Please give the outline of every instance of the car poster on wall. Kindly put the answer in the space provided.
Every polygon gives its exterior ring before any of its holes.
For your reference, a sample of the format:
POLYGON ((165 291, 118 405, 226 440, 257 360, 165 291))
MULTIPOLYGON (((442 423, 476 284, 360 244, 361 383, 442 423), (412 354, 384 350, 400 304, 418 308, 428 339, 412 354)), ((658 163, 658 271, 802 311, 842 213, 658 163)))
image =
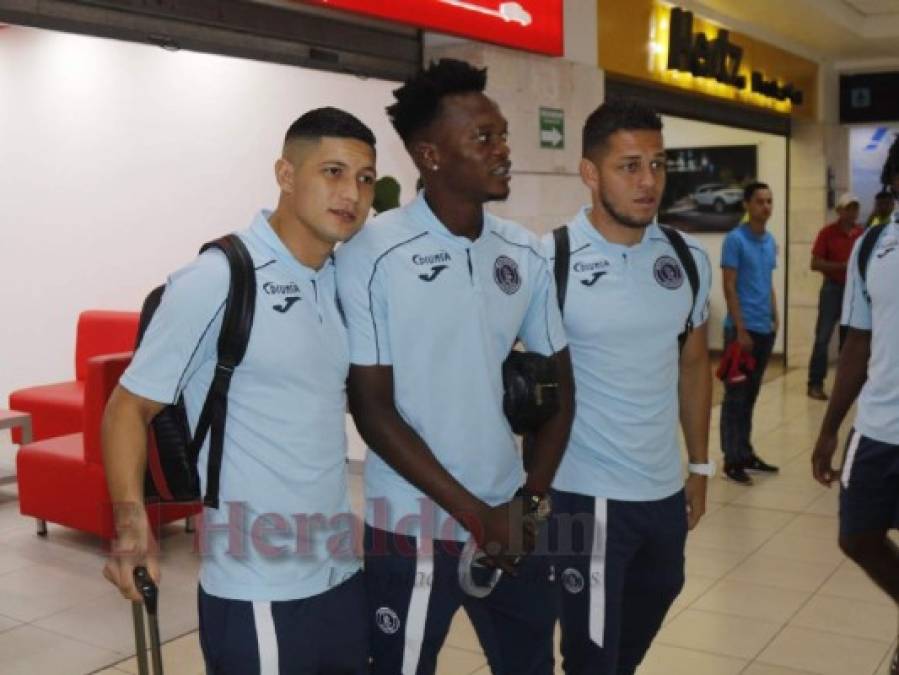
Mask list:
POLYGON ((758 151, 756 145, 743 145, 667 149, 667 180, 659 214, 659 222, 687 232, 727 232, 739 223, 743 216, 742 199, 744 186, 757 178, 758 151))

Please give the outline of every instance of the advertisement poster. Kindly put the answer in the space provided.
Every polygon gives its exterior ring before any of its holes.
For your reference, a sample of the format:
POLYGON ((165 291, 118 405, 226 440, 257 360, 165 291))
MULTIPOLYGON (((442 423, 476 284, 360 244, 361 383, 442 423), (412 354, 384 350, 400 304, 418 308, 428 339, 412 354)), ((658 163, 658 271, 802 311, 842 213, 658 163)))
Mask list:
POLYGON ((687 232, 727 232, 739 222, 743 215, 742 203, 744 186, 755 179, 757 174, 758 152, 756 145, 742 145, 667 149, 667 182, 659 214, 659 222, 687 232))

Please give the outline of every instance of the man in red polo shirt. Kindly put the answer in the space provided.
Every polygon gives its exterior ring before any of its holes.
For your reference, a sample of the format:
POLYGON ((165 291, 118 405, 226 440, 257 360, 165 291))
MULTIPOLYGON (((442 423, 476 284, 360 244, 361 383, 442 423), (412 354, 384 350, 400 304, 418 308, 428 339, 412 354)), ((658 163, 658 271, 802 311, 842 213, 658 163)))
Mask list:
MULTIPOLYGON (((836 205, 837 221, 822 228, 817 237, 812 249, 811 269, 822 273, 824 278, 820 293, 815 335, 815 342, 809 365, 808 397, 818 400, 826 400, 827 396, 822 388, 827 369, 828 348, 833 331, 840 318, 847 265, 854 242, 865 230, 856 223, 859 213, 859 200, 854 194, 846 193, 841 196, 836 205)), ((846 330, 841 326, 839 339, 841 348, 846 330)))

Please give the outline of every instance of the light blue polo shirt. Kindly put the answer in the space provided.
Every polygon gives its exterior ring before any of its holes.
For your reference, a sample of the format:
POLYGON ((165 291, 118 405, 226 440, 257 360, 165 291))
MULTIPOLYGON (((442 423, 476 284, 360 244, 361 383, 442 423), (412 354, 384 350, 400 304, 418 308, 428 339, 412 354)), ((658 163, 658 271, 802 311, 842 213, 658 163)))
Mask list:
MULTIPOLYGON (((695 307, 689 280, 667 238, 656 224, 649 225, 639 245, 626 246, 609 242, 589 222, 587 206, 569 223, 571 257, 563 320, 573 364, 576 389, 576 412, 569 443, 553 485, 562 491, 626 501, 648 501, 666 498, 684 487, 678 439, 679 334, 683 331, 689 315, 696 327, 707 321, 712 266, 706 253, 693 238, 683 234, 696 263, 699 285, 695 307)), ((543 239, 549 257, 555 258, 552 234, 543 239)))
MULTIPOLYGON (((483 231, 476 241, 451 234, 432 212, 421 192, 409 205, 380 214, 349 242, 339 247, 336 254, 339 294, 348 321, 352 364, 393 366, 396 407, 402 417, 418 433, 444 467, 473 494, 493 506, 509 500, 524 479, 517 443, 502 409, 503 388, 500 367, 519 336, 530 350, 549 356, 566 346, 553 281, 536 237, 521 226, 485 212, 483 231)), ((380 529, 412 535, 422 532, 441 539, 464 540, 468 535, 370 449, 366 456, 365 483, 369 524, 380 529), (416 515, 423 511, 426 516, 423 528, 416 515)))
POLYGON ((899 221, 886 225, 881 233, 868 261, 866 284, 871 303, 864 297, 865 283, 860 278, 857 259, 863 236, 855 243, 848 265, 847 283, 844 298, 842 324, 859 329, 871 331, 871 353, 868 364, 867 379, 859 396, 855 427, 862 435, 884 443, 899 445, 899 349, 896 344, 899 330, 899 221))
MULTIPOLYGON (((777 245, 772 235, 767 231, 759 236, 753 233, 748 223, 743 222, 728 233, 723 241, 720 267, 737 269, 736 288, 745 325, 748 330, 767 335, 772 332, 771 300, 773 271, 776 267, 777 245)), ((734 325, 729 313, 725 319, 725 326, 730 328, 734 325)))
MULTIPOLYGON (((351 524, 346 478, 345 385, 349 364, 348 338, 336 302, 335 268, 331 260, 317 272, 300 264, 266 222, 270 212, 260 212, 248 229, 239 233, 251 253, 256 269, 256 310, 247 352, 231 381, 220 482, 220 509, 206 509, 200 534, 202 587, 211 595, 233 599, 263 601, 299 599, 320 593, 351 576, 360 566, 347 539, 351 524)), ((220 251, 208 251, 170 277, 162 301, 121 384, 136 395, 163 403, 173 403, 182 392, 191 426, 195 428, 216 364, 216 348, 230 276, 228 263, 220 251)), ((209 437, 198 460, 204 493, 209 437)))

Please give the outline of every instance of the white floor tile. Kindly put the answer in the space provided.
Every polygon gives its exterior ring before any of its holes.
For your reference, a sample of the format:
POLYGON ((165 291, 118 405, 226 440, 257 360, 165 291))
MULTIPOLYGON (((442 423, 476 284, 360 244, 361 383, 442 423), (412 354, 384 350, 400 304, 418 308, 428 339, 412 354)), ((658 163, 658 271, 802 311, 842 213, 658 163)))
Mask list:
POLYGON ((657 639, 662 644, 750 660, 760 653, 776 634, 780 627, 780 623, 687 609, 662 628, 657 639))
POLYGON ((872 675, 881 662, 888 648, 887 643, 839 635, 834 633, 787 626, 758 657, 758 661, 826 675, 872 675))
POLYGON ((114 652, 97 648, 33 626, 25 625, 0 634, 0 670, 6 675, 75 675, 92 672, 117 661, 119 657, 114 652))
POLYGON ((817 595, 809 601, 791 621, 791 625, 864 638, 880 640, 887 642, 894 640, 897 634, 897 608, 888 604, 879 604, 822 595, 817 595))
POLYGON ((759 585, 735 580, 722 580, 699 598, 691 607, 695 609, 775 622, 782 624, 788 621, 810 597, 811 593, 759 585))

